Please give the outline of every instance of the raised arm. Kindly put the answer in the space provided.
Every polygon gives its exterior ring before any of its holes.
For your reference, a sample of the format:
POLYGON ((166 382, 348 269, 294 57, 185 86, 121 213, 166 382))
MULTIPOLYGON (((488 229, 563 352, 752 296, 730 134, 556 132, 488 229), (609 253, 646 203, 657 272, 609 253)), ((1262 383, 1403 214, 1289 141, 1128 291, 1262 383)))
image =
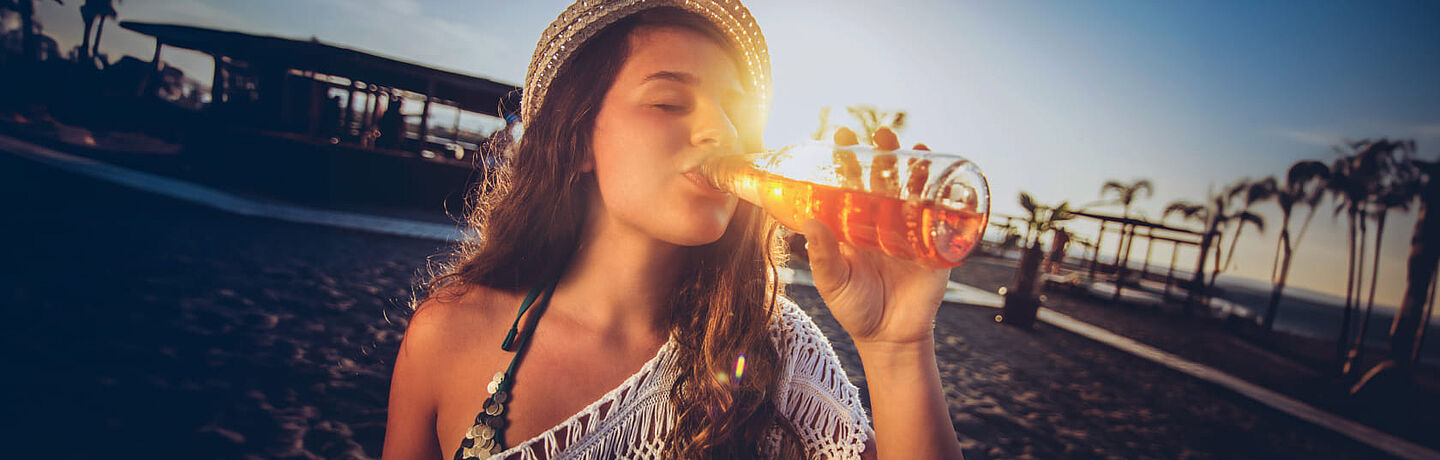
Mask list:
POLYGON ((853 338, 864 366, 876 436, 875 445, 879 459, 959 459, 962 455, 943 394, 935 353, 933 329, 934 317, 942 298, 948 270, 933 270, 871 252, 840 245, 827 228, 812 220, 805 228, 816 285, 831 312, 853 338))
MULTIPOLYGON (((838 242, 834 234, 817 220, 803 224, 816 286, 834 316, 852 337, 861 356, 870 397, 875 430, 874 453, 881 459, 960 459, 962 455, 944 397, 935 354, 934 321, 948 278, 948 269, 933 269, 838 242)), ((874 136, 880 150, 898 149, 894 135, 886 128, 874 136)))

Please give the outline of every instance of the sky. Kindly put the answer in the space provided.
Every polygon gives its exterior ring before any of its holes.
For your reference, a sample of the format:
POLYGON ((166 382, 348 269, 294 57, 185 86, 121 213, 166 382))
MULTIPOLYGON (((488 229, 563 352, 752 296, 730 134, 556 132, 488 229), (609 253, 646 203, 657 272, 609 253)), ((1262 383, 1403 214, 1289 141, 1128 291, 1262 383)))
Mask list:
MULTIPOLYGON (((1177 200, 1198 201, 1238 179, 1280 175, 1297 160, 1337 158, 1333 146, 1345 139, 1387 137, 1416 139, 1421 159, 1440 158, 1440 3, 1412 1, 1336 2, 1227 1, 1211 2, 938 1, 770 0, 747 4, 768 39, 774 77, 774 102, 765 141, 772 148, 802 140, 816 129, 820 107, 834 107, 833 123, 848 123, 842 107, 863 104, 909 113, 901 139, 972 158, 988 175, 995 215, 1021 215, 1015 196, 1025 190, 1044 203, 1069 202, 1118 215, 1118 206, 1094 205, 1105 181, 1151 180, 1156 194, 1136 202, 1135 210, 1157 220, 1166 205, 1177 200)), ((540 31, 570 2, 554 0, 126 0, 116 6, 122 20, 176 23, 325 42, 520 85, 540 31)), ((1334 218, 1327 199, 1297 253, 1291 285, 1336 295, 1345 293, 1346 236, 1344 218, 1334 218)), ((1404 286, 1404 264, 1416 216, 1392 212, 1383 242, 1377 303, 1397 305, 1404 286)), ((1264 235, 1247 228, 1229 275, 1268 281, 1281 218, 1277 207, 1266 203, 1255 210, 1267 218, 1264 235)), ((64 49, 79 43, 82 26, 76 0, 61 5, 37 0, 40 21, 64 49)), ((101 49, 113 60, 127 54, 150 60, 154 41, 114 26, 106 29, 101 49)), ((200 81, 209 81, 209 57, 168 48, 161 57, 200 81)), ((1168 263, 1169 246, 1157 245, 1152 260, 1168 263)), ((1182 266, 1193 267, 1194 250, 1181 251, 1182 266)), ((1094 226, 1071 226, 1085 236, 1094 226)), ((1143 257, 1143 242, 1131 257, 1143 257)))

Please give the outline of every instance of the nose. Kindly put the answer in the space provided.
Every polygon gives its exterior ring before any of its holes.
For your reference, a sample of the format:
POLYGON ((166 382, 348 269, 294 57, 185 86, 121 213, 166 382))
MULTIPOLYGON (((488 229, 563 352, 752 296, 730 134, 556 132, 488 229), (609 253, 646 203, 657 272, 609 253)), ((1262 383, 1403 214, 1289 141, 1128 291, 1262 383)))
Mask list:
POLYGON ((706 107, 696 111, 696 119, 691 141, 694 146, 721 152, 728 152, 736 147, 738 140, 738 131, 730 118, 722 107, 712 104, 705 104, 706 107))

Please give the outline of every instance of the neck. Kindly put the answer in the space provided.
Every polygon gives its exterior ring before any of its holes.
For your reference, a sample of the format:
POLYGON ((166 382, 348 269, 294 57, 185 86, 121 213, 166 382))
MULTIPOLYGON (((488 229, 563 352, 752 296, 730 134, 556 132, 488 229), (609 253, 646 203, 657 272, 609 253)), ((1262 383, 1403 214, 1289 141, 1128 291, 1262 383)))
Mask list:
POLYGON ((603 208, 593 208, 581 238, 581 242, 569 266, 557 286, 554 305, 556 312, 573 321, 580 327, 610 339, 625 342, 661 340, 668 335, 671 306, 666 302, 684 264, 686 248, 661 241, 619 223, 605 215, 603 208))

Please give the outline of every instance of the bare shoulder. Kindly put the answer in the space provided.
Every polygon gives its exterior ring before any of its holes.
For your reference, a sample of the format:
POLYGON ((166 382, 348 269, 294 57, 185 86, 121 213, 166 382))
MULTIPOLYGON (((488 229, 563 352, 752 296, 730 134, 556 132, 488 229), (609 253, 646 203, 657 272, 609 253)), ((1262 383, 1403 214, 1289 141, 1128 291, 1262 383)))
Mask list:
POLYGON ((486 342, 495 336, 497 330, 503 332, 506 308, 515 294, 483 286, 467 285, 456 285, 443 288, 429 297, 416 308, 406 328, 401 354, 409 353, 422 360, 441 359, 464 353, 476 343, 486 342))
POLYGON ((393 370, 384 452, 386 458, 435 458, 441 455, 437 441, 437 415, 442 407, 452 402, 445 397, 452 382, 467 382, 475 380, 474 376, 464 374, 470 367, 454 365, 471 360, 482 352, 481 341, 496 340, 492 318, 501 313, 497 307, 505 296, 504 292, 482 287, 458 286, 443 289, 422 303, 410 317, 393 370))

